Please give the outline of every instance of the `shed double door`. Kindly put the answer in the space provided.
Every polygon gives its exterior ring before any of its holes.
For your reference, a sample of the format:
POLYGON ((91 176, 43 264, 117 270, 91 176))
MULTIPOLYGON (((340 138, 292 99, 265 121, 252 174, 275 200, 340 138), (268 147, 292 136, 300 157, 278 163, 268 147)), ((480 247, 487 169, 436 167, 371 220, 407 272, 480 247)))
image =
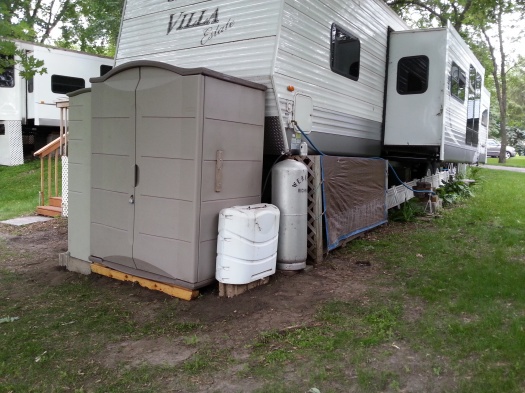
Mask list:
POLYGON ((92 83, 92 168, 91 205, 91 256, 112 268, 144 277, 194 288, 204 285, 214 280, 218 213, 222 208, 260 202, 260 194, 264 113, 264 92, 200 74, 183 76, 166 69, 144 66, 124 70, 111 76, 101 83, 92 83), (221 163, 221 190, 216 192, 217 151, 224 152, 224 159, 221 163))
POLYGON ((196 244, 193 240, 197 237, 196 209, 200 194, 200 150, 202 134, 197 120, 202 112, 200 91, 203 87, 203 77, 199 75, 181 77, 171 72, 154 68, 142 67, 121 72, 103 83, 93 87, 92 192, 91 254, 107 262, 153 274, 191 282, 195 281, 195 267, 190 263, 174 263, 173 261, 191 261, 195 258, 196 244))

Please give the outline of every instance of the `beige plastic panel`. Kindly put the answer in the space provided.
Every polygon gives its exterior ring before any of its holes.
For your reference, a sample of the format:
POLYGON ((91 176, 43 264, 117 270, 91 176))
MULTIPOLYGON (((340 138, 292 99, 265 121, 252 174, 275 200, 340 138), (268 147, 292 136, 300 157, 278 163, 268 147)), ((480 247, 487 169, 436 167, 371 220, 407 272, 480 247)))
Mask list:
POLYGON ((138 153, 142 156, 152 157, 167 158, 194 159, 197 155, 197 150, 198 146, 197 141, 199 138, 197 131, 197 122, 195 118, 176 118, 170 117, 160 118, 144 118, 138 119, 138 124, 141 129, 148 130, 145 132, 139 132, 136 137, 138 149, 138 153))
POLYGON ((134 184, 134 161, 132 156, 121 156, 98 154, 92 154, 92 189, 101 189, 116 192, 124 193, 131 196, 134 192, 133 188, 134 184))
POLYGON ((133 155, 135 151, 135 118, 129 116, 125 118, 94 118, 92 121, 92 153, 95 154, 122 155, 127 156, 133 155))
MULTIPOLYGON (((161 158, 142 157, 136 161, 139 168, 139 181, 136 190, 137 199, 142 195, 163 198, 176 199, 188 201, 194 201, 195 197, 196 181, 196 164, 194 160, 171 159, 161 158)), ((161 217, 152 217, 152 219, 157 219, 161 217)))
POLYGON ((182 77, 170 71, 144 66, 141 70, 141 81, 137 89, 137 130, 136 163, 139 169, 138 183, 135 191, 136 197, 136 211, 133 253, 138 269, 193 283, 197 282, 196 259, 196 245, 198 237, 198 203, 200 192, 200 159, 202 142, 202 119, 202 104, 203 76, 182 77))
POLYGON ((70 103, 68 117, 69 122, 81 121, 85 121, 87 119, 91 119, 91 97, 89 92, 82 94, 78 96, 70 97, 69 102, 70 103), (85 101, 89 101, 89 106, 85 107, 85 101))
POLYGON ((195 117, 199 115, 202 106, 196 104, 201 101, 202 93, 202 82, 203 76, 199 75, 187 76, 183 77, 170 71, 162 69, 149 67, 141 67, 141 80, 137 90, 137 115, 140 116, 165 118, 166 117, 174 118, 179 117, 195 117))
MULTIPOLYGON (((74 164, 84 164, 91 161, 91 142, 83 139, 73 139, 72 136, 71 129, 76 127, 79 122, 69 122, 69 126, 68 149, 68 153, 69 165, 74 164)), ((89 131, 91 128, 89 126, 89 131)))
POLYGON ((216 160, 216 150, 223 150, 223 160, 239 160, 262 161, 263 157, 263 151, 262 147, 264 142, 264 130, 263 126, 222 121, 210 119, 204 119, 203 160, 216 160))
POLYGON ((140 200, 140 205, 137 205, 135 220, 141 226, 136 230, 142 234, 146 234, 159 237, 190 242, 194 240, 193 235, 195 232, 194 224, 195 210, 195 203, 173 199, 149 197, 142 197, 140 200))
POLYGON ((139 69, 131 69, 118 74, 102 83, 92 84, 92 151, 91 230, 91 255, 124 264, 133 267, 132 254, 134 206, 128 202, 130 197, 134 192, 135 136, 135 92, 139 76, 139 69))
POLYGON ((216 161, 204 161, 202 171, 203 176, 202 191, 202 202, 206 201, 230 199, 259 196, 261 192, 262 163, 255 161, 224 161, 222 172, 222 192, 215 192, 215 185, 216 161))
MULTIPOLYGON (((135 100, 135 92, 139 78, 139 68, 124 71, 116 75, 102 83, 97 83, 92 85, 92 118, 127 118, 132 116, 134 120, 135 100)), ((97 130, 94 127, 94 134, 97 130)))
MULTIPOLYGON (((69 162, 68 175, 68 188, 69 192, 79 192, 84 193, 88 195, 90 194, 91 174, 91 169, 88 164, 82 163, 73 163, 69 162)), ((89 212, 90 207, 89 198, 84 209, 89 212)), ((73 145, 69 144, 69 149, 73 145)), ((71 218, 69 216, 69 221, 71 218)), ((70 153, 71 155, 71 148, 70 153)))
POLYGON ((134 206, 129 203, 129 195, 120 193, 97 189, 93 189, 91 195, 92 210, 91 217, 91 222, 108 226, 120 230, 129 230, 129 228, 133 226, 133 214, 134 206))
POLYGON ((81 260, 88 261, 90 253, 90 224, 91 216, 90 212, 91 158, 91 93, 87 92, 70 98, 69 119, 68 157, 68 250, 71 256, 81 260))
POLYGON ((94 223, 91 223, 91 243, 92 241, 91 255, 93 255, 114 262, 120 263, 130 267, 135 267, 131 254, 131 246, 132 246, 128 231, 118 230, 114 228, 94 223), (96 247, 92 248, 94 244, 96 247))
POLYGON ((197 281, 197 276, 195 259, 196 251, 195 242, 191 243, 146 235, 140 233, 135 235, 134 242, 134 258, 138 269, 155 273, 170 277, 176 278, 187 282, 194 283, 197 281), (142 262, 147 260, 147 263, 142 262))
POLYGON ((205 118, 221 120, 247 124, 264 125, 264 111, 261 112, 260 108, 264 108, 265 102, 265 97, 264 92, 209 77, 205 77, 205 84, 204 113, 205 118))

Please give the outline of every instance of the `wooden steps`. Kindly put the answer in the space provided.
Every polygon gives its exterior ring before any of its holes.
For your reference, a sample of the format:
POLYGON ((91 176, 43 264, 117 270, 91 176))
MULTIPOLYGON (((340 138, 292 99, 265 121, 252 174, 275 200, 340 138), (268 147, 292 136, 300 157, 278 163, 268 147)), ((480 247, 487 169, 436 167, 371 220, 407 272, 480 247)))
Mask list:
POLYGON ((36 214, 41 215, 49 217, 58 217, 62 215, 62 198, 60 197, 50 197, 48 201, 49 205, 41 206, 37 206, 36 214))
POLYGON ((62 198, 60 197, 50 197, 48 203, 49 201, 49 206, 57 207, 62 208, 62 198))

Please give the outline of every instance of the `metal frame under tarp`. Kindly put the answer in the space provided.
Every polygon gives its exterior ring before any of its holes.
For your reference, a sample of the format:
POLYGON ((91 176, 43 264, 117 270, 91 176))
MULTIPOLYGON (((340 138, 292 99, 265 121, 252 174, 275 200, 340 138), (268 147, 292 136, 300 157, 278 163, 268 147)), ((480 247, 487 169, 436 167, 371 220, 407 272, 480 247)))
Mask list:
POLYGON ((388 171, 388 161, 381 159, 327 156, 322 156, 323 196, 325 227, 327 243, 327 250, 330 251, 340 246, 345 240, 358 234, 388 222, 388 216, 386 204, 386 198, 388 171))

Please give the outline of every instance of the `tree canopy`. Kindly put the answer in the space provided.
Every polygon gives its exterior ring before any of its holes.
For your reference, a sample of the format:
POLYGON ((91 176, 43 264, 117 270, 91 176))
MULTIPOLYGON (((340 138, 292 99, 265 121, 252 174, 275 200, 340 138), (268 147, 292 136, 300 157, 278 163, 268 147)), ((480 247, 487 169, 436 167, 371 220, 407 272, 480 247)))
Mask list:
POLYGON ((18 39, 43 44, 48 44, 69 49, 73 49, 91 53, 113 56, 119 31, 123 0, 14 0, 0 3, 0 60, 0 72, 9 67, 18 67, 22 76, 29 79, 36 73, 43 74, 46 70, 43 63, 23 51, 17 50, 11 39, 18 39))

